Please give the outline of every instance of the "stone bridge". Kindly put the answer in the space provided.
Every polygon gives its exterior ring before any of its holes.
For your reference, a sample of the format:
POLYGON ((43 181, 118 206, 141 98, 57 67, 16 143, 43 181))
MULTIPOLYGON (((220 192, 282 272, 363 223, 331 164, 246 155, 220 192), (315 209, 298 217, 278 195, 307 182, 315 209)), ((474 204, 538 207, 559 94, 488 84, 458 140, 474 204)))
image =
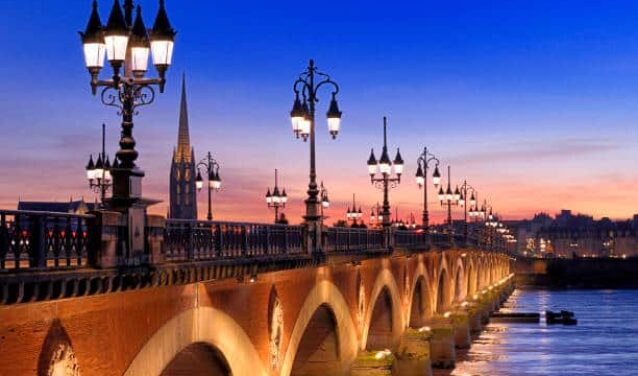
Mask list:
MULTIPOLYGON (((376 234, 348 233, 348 244, 359 245, 360 252, 326 252, 320 257, 285 252, 269 255, 245 250, 259 249, 273 241, 275 229, 268 230, 268 242, 255 242, 246 237, 262 230, 231 231, 243 238, 238 244, 240 263, 213 251, 214 257, 179 263, 175 261, 132 267, 101 268, 80 266, 54 267, 31 269, 32 259, 20 270, 20 254, 12 260, 3 260, 3 268, 10 264, 13 268, 0 275, 5 306, 0 306, 0 370, 7 375, 329 375, 365 374, 430 375, 431 366, 453 367, 455 349, 470 346, 470 331, 476 331, 511 289, 511 258, 504 253, 487 251, 468 242, 445 246, 423 240, 423 234, 393 234, 393 248, 373 251, 362 249, 376 239, 376 234)), ((171 248, 169 239, 162 238, 162 253, 167 259, 171 248)), ((332 249, 339 250, 338 234, 332 233, 332 249)), ((209 226, 207 233, 216 234, 209 226)))

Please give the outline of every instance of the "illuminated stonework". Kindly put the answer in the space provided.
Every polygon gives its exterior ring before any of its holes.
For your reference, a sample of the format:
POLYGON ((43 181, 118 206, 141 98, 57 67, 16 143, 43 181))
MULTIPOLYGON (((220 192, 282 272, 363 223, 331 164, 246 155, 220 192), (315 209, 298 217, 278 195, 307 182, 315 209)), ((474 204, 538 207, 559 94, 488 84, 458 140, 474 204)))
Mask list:
POLYGON ((275 289, 273 288, 270 299, 269 316, 270 346, 270 361, 271 369, 275 370, 278 368, 280 361, 280 356, 282 341, 284 327, 283 314, 283 309, 275 289))
POLYGON ((357 318, 358 328, 360 332, 363 332, 363 328, 365 319, 365 291, 364 287, 363 282, 359 273, 358 272, 357 277, 358 284, 357 285, 357 318))
POLYGON ((407 265, 405 265, 404 270, 404 282, 403 287, 404 285, 404 302, 406 306, 407 306, 410 300, 410 285, 408 269, 407 265))
POLYGON ((65 343, 59 343, 52 351, 51 358, 48 369, 47 376, 79 376, 80 374, 75 355, 69 344, 65 343))

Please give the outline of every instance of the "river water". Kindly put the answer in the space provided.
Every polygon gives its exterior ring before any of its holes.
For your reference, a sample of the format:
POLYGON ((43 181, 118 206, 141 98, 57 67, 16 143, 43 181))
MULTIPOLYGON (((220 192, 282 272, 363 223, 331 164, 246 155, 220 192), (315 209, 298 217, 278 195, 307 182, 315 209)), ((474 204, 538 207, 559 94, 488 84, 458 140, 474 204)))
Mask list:
POLYGON ((574 376, 590 375, 594 376, 638 376, 638 290, 572 290, 564 291, 516 290, 506 305, 516 312, 539 312, 564 309, 574 312, 578 322, 577 326, 545 325, 543 315, 540 324, 489 324, 481 335, 475 339, 470 350, 460 353, 457 362, 457 367, 451 372, 435 371, 436 376, 448 375, 463 376, 477 375, 486 376, 529 376, 533 375, 574 376))

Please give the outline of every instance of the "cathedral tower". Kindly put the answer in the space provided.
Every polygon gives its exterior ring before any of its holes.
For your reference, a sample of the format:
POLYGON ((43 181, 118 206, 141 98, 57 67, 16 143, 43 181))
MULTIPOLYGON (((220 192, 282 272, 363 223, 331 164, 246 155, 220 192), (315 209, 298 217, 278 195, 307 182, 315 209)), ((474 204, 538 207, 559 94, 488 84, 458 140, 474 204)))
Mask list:
POLYGON ((195 156, 194 151, 190 144, 188 115, 187 108, 185 76, 182 81, 182 87, 179 120, 178 138, 177 145, 173 152, 170 174, 170 201, 169 218, 180 219, 197 219, 196 184, 195 156))

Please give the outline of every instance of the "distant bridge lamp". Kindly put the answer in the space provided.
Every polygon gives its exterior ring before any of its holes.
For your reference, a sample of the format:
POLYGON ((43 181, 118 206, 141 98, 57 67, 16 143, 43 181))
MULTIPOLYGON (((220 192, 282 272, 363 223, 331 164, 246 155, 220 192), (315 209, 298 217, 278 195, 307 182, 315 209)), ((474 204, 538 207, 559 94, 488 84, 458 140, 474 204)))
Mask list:
POLYGON ((388 154, 387 139, 387 117, 383 117, 383 144, 381 156, 379 160, 376 159, 373 148, 367 163, 368 171, 372 184, 383 190, 383 200, 381 216, 382 216, 382 226, 388 229, 391 225, 391 216, 389 198, 389 190, 398 187, 401 181, 401 177, 404 167, 404 162, 398 148, 394 161, 391 161, 388 154))
POLYGON ((278 184, 278 171, 279 170, 275 169, 275 184, 271 192, 270 188, 267 189, 266 197, 266 201, 268 208, 273 208, 275 213, 275 223, 279 223, 280 220, 279 215, 279 210, 285 208, 288 198, 285 188, 280 191, 278 184))
POLYGON ((462 194, 458 186, 456 186, 456 190, 452 191, 451 186, 451 166, 448 165, 448 175, 447 188, 444 192, 442 184, 438 192, 438 196, 441 206, 447 206, 447 218, 448 230, 451 237, 453 233, 452 206, 463 206, 465 203, 465 198, 462 194))
POLYGON ((119 168, 116 158, 113 163, 115 164, 111 165, 109 156, 106 154, 105 139, 105 124, 102 124, 102 148, 101 152, 97 154, 98 156, 96 161, 94 162, 92 153, 85 168, 90 189, 99 194, 100 196, 100 204, 103 208, 107 190, 111 189, 112 183, 111 168, 119 168))
POLYGON ((321 200, 321 226, 323 227, 325 217, 324 212, 324 210, 330 207, 330 201, 328 195, 328 191, 325 187, 323 182, 321 182, 320 187, 319 193, 321 200))
POLYGON ((347 221, 351 221, 353 227, 356 227, 358 221, 362 219, 363 215, 362 209, 361 209, 360 205, 358 209, 356 207, 356 200, 354 192, 353 195, 352 208, 348 207, 348 208, 346 212, 346 217, 347 221))
POLYGON ((207 178, 206 182, 207 188, 208 209, 207 212, 207 220, 211 222, 213 218, 212 213, 212 191, 218 191, 221 189, 222 183, 219 172, 220 168, 220 164, 213 158, 210 152, 208 152, 206 157, 201 160, 197 165, 196 187, 198 191, 202 191, 204 184, 204 180, 201 174, 202 170, 207 178))
POLYGON ((423 188, 423 203, 422 226, 425 234, 427 234, 429 229, 428 191, 427 184, 428 171, 431 164, 434 164, 434 171, 432 175, 433 184, 436 190, 439 186, 441 177, 438 166, 440 162, 437 157, 430 152, 426 146, 417 160, 417 170, 415 178, 419 188, 423 188))
POLYGON ((147 29, 142 18, 140 6, 137 6, 135 21, 133 18, 133 0, 124 0, 124 13, 119 0, 115 0, 107 24, 103 25, 98 14, 97 1, 94 0, 90 17, 84 32, 80 32, 86 66, 91 78, 90 85, 94 96, 101 87, 100 99, 104 105, 115 107, 122 118, 120 148, 113 163, 119 164, 111 169, 113 181, 113 195, 111 205, 115 208, 127 209, 141 198, 141 180, 145 174, 134 165, 139 153, 135 149, 136 142, 133 136, 133 120, 138 108, 152 103, 155 98, 155 85, 162 94, 166 83, 165 74, 172 61, 174 40, 176 33, 171 26, 165 8, 164 0, 159 0, 159 9, 152 29, 147 29), (112 77, 100 80, 99 75, 104 66, 105 57, 112 67, 112 77), (155 78, 145 77, 148 70, 149 54, 159 75, 155 78))
POLYGON ((467 180, 464 180, 462 185, 460 187, 460 198, 463 202, 462 201, 461 205, 464 209, 464 236, 465 240, 467 242, 469 234, 468 215, 473 209, 476 204, 478 194, 477 190, 467 183, 467 180))

